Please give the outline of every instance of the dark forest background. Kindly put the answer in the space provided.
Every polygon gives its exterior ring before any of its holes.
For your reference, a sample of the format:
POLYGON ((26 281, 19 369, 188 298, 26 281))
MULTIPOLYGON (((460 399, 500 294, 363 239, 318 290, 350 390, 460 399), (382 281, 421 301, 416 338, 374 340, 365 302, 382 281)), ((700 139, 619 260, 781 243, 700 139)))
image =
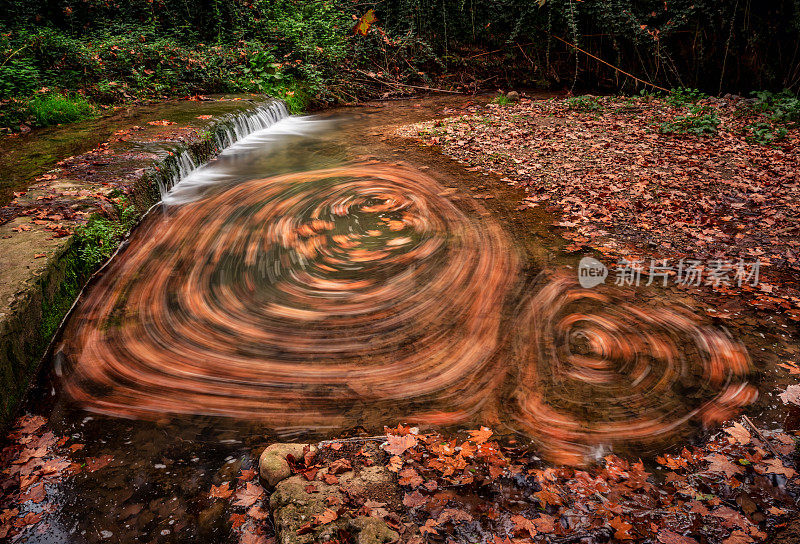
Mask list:
POLYGON ((335 0, 1 0, 0 5, 0 126, 14 126, 53 95, 84 103, 86 107, 134 100, 222 92, 265 92, 286 97, 295 109, 356 100, 369 96, 402 93, 409 85, 470 91, 516 88, 633 93, 652 88, 641 81, 667 88, 695 88, 710 94, 789 90, 796 94, 800 79, 800 0, 583 0, 403 0, 371 2, 335 0), (372 8, 377 19, 364 36, 353 32, 353 25, 372 8))

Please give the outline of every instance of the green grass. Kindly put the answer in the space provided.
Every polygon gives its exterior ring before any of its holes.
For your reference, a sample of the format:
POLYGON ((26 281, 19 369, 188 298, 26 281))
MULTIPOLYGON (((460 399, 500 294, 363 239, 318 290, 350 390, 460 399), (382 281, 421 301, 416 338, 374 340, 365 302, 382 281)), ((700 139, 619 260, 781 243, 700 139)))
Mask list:
POLYGON ((82 96, 67 96, 60 94, 50 94, 48 95, 35 97, 28 103, 28 111, 35 125, 42 127, 77 121, 97 117, 97 109, 82 96))

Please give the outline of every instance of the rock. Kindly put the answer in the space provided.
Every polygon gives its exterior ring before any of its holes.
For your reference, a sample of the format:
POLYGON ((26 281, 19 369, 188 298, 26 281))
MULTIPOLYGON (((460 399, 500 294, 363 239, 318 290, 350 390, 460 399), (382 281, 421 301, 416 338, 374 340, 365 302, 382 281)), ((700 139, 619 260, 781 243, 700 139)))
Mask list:
MULTIPOLYGON (((259 470, 260 476, 265 485, 268 490, 274 489, 277 483, 291 476, 291 470, 286 456, 291 455, 296 458, 300 458, 303 454, 306 444, 297 444, 279 443, 268 446, 262 453, 259 460, 259 470)), ((312 446, 312 450, 316 448, 312 446)))
POLYGON ((328 472, 327 468, 319 471, 317 478, 310 482, 300 475, 294 475, 278 482, 270 498, 270 509, 272 513, 278 544, 308 544, 336 537, 338 530, 345 529, 353 533, 358 544, 383 544, 397 541, 399 537, 381 518, 360 516, 352 519, 346 516, 316 528, 306 534, 298 535, 297 530, 312 521, 314 517, 329 508, 331 504, 341 504, 347 500, 341 489, 368 499, 379 500, 389 496, 400 496, 401 492, 395 481, 392 473, 384 466, 377 465, 363 468, 357 472, 350 470, 337 475, 339 481, 333 485, 326 484, 321 478, 328 472), (311 492, 306 490, 311 487, 311 492))
POLYGON ((374 517, 360 516, 350 521, 350 529, 357 533, 356 544, 387 544, 399 541, 399 534, 388 527, 385 521, 374 517))
POLYGON ((516 102, 520 100, 520 96, 518 92, 516 91, 509 91, 506 96, 507 99, 512 102, 516 102))
POLYGON ((222 501, 215 501, 213 505, 200 512, 198 516, 198 526, 201 534, 208 534, 220 529, 224 526, 225 518, 225 503, 222 501))

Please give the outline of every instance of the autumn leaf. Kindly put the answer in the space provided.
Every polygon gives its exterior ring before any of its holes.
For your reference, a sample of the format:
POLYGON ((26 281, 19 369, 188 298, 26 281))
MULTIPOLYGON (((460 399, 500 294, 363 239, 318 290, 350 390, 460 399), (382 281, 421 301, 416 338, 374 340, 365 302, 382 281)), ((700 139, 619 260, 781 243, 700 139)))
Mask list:
POLYGON ((416 487, 422 484, 424 480, 418 473, 415 469, 411 468, 407 468, 402 470, 398 473, 399 480, 399 484, 403 486, 407 486, 416 487))
POLYGON ((270 514, 269 512, 254 504, 247 512, 247 516, 259 521, 262 521, 268 518, 270 514))
POLYGON ((778 396, 785 404, 792 404, 800 406, 800 385, 789 385, 785 391, 778 396))
POLYGON ((728 458, 723 455, 718 453, 714 453, 703 458, 710 463, 709 464, 706 470, 709 472, 719 472, 725 474, 726 477, 731 477, 737 474, 743 473, 744 469, 740 466, 734 465, 728 458))
POLYGON ((46 496, 45 484, 41 483, 34 486, 30 487, 26 494, 20 496, 20 502, 23 503, 28 501, 32 501, 34 503, 39 503, 43 501, 46 496))
POLYGON ((87 457, 85 460, 86 467, 89 472, 93 472, 103 468, 109 464, 114 458, 110 455, 104 455, 97 457, 87 457))
POLYGON ((349 460, 343 458, 335 461, 331 463, 328 469, 328 473, 334 475, 346 472, 352 470, 352 465, 349 460))
POLYGON ((407 450, 416 446, 419 440, 412 434, 408 434, 403 436, 387 435, 387 440, 388 444, 384 445, 383 449, 391 455, 400 456, 407 450))
POLYGON ((212 498, 227 499, 233 494, 233 490, 229 488, 229 484, 230 483, 226 482, 218 486, 212 486, 209 494, 212 498))
POLYGON ((780 459, 775 458, 761 463, 767 467, 763 471, 767 473, 779 474, 785 476, 788 480, 794 477, 796 473, 794 469, 784 466, 780 459))
POLYGON ((750 432, 743 426, 737 422, 731 427, 725 428, 724 431, 730 435, 734 442, 744 445, 749 444, 752 438, 750 432))
POLYGON ((511 521, 514 526, 515 533, 527 531, 532 539, 537 535, 538 531, 536 525, 532 521, 525 517, 521 515, 515 515, 511 517, 511 521))
POLYGON ((481 427, 480 430, 473 430, 467 431, 470 436, 470 440, 477 444, 483 444, 489 440, 493 433, 489 428, 485 427, 481 427))
POLYGON ((316 525, 324 525, 332 522, 338 518, 338 513, 330 508, 326 509, 320 514, 313 516, 314 521, 316 525))
POLYGON ((409 508, 418 508, 427 504, 428 498, 417 490, 412 492, 408 492, 404 494, 403 505, 409 508))
POLYGON ((366 36, 372 24, 377 21, 377 17, 375 16, 374 9, 370 9, 358 19, 352 30, 353 33, 363 36, 366 36))
POLYGON ((247 482, 244 490, 240 490, 236 495, 236 499, 233 504, 236 506, 249 507, 252 505, 263 496, 264 490, 258 485, 251 482, 247 482))
POLYGON ((620 517, 615 517, 610 523, 611 527, 615 530, 614 538, 621 540, 631 540, 635 538, 634 536, 630 534, 630 530, 634 527, 632 524, 625 521, 620 517))
POLYGON ((256 475, 256 471, 251 469, 245 469, 241 471, 241 473, 237 478, 240 480, 245 481, 249 481, 253 479, 256 475))

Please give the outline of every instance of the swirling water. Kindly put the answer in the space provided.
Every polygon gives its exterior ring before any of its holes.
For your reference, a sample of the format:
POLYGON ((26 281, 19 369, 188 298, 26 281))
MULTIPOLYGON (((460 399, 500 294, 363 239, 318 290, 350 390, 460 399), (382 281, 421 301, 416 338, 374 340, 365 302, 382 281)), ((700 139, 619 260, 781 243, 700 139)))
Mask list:
POLYGON ((209 165, 194 170, 165 196, 165 205, 153 211, 134 233, 129 244, 86 293, 65 327, 55 357, 53 423, 97 453, 107 452, 122 462, 112 478, 82 480, 69 508, 82 516, 63 541, 95 540, 86 523, 136 537, 165 530, 174 498, 185 515, 196 515, 207 501, 204 491, 221 473, 251 462, 247 452, 270 439, 316 438, 361 430, 371 432, 402 422, 441 427, 471 427, 482 424, 533 442, 545 460, 580 465, 611 449, 644 453, 679 443, 698 429, 731 416, 757 399, 752 358, 740 340, 679 304, 650 299, 645 303, 612 285, 583 290, 557 258, 532 258, 520 226, 507 223, 479 200, 465 197, 457 179, 443 179, 410 160, 398 161, 387 146, 370 140, 363 114, 354 122, 339 118, 287 118, 236 143, 209 165), (149 504, 153 515, 119 525, 125 503, 149 504))

